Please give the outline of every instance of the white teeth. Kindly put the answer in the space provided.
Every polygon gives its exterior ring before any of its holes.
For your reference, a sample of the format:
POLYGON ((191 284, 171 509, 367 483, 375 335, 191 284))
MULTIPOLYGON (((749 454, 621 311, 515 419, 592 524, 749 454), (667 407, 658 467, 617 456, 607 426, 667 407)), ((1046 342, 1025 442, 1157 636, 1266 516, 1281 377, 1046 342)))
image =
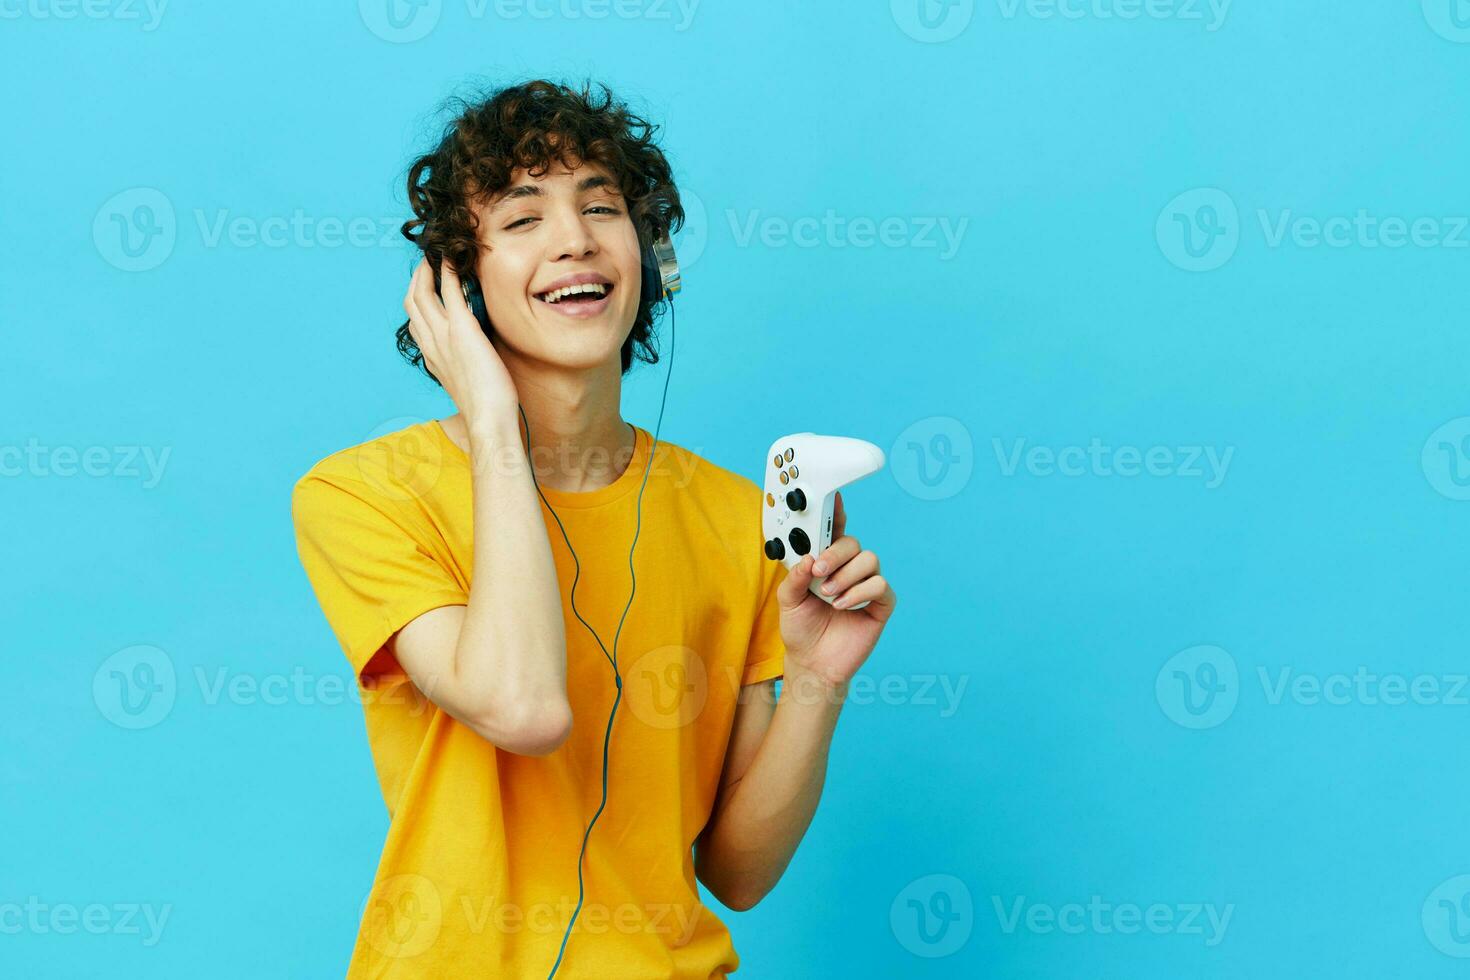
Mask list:
POLYGON ((606 295, 608 286, 600 283, 584 283, 558 289, 542 294, 541 298, 548 303, 554 303, 569 295, 589 293, 599 296, 606 295))

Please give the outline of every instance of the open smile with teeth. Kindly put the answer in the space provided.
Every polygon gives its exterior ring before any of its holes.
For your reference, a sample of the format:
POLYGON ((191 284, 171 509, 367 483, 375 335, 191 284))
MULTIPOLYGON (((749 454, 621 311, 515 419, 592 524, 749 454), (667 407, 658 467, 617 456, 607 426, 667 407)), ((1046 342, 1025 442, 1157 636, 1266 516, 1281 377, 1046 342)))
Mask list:
POLYGON ((583 283, 554 290, 544 293, 536 294, 536 298, 550 305, 555 305, 563 303, 576 304, 594 303, 603 299, 611 292, 613 287, 610 283, 583 283))

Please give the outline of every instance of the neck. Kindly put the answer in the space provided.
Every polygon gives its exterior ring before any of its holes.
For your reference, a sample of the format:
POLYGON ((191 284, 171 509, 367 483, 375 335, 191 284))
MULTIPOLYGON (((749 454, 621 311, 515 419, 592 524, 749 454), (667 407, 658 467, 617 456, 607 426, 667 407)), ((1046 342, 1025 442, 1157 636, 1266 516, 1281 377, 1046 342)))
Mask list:
MULTIPOLYGON (((543 487, 569 492, 588 492, 612 484, 628 467, 635 442, 633 429, 620 417, 621 377, 619 361, 615 358, 590 370, 571 370, 543 364, 531 365, 517 359, 506 360, 529 431, 529 444, 519 416, 515 423, 521 428, 523 448, 528 450, 537 482, 543 487)), ((452 439, 468 452, 468 434, 462 414, 457 413, 441 423, 452 439)))

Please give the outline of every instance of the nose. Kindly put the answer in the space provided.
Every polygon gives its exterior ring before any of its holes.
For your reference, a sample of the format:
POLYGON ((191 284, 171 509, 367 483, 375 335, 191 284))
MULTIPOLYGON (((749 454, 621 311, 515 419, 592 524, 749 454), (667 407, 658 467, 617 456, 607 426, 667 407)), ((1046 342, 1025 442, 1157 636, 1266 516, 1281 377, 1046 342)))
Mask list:
POLYGON ((579 211, 573 209, 555 220, 549 240, 551 249, 555 259, 577 258, 593 254, 596 250, 596 241, 587 222, 579 211))

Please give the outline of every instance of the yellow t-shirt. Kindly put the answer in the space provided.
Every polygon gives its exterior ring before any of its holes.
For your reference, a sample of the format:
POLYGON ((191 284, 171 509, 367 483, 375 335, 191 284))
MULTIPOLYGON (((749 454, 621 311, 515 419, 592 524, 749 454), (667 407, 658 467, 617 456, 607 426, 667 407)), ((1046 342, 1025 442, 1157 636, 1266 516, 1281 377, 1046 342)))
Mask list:
MULTIPOLYGON (((348 972, 348 978, 547 977, 578 896, 577 859, 585 828, 600 804, 604 736, 615 693, 611 664, 569 605, 574 562, 549 510, 541 507, 560 583, 566 628, 572 734, 556 752, 531 758, 500 750, 442 711, 416 689, 382 645, 401 627, 432 607, 467 603, 472 574, 472 485, 469 459, 433 419, 333 454, 318 462, 293 488, 293 512, 300 558, 328 622, 359 678, 369 743, 391 822, 348 972)), ((642 521, 634 561, 637 589, 616 647, 624 687, 609 746, 607 804, 592 832, 583 866, 585 897, 557 976, 561 978, 711 978, 733 971, 739 962, 724 924, 698 900, 691 846, 711 815, 740 687, 782 675, 784 654, 775 591, 787 570, 762 554, 761 491, 752 481, 660 439, 642 500, 642 521)), ((581 560, 576 606, 610 652, 631 586, 628 557, 652 435, 636 426, 636 450, 625 471, 610 486, 580 494, 542 488, 581 560)))

